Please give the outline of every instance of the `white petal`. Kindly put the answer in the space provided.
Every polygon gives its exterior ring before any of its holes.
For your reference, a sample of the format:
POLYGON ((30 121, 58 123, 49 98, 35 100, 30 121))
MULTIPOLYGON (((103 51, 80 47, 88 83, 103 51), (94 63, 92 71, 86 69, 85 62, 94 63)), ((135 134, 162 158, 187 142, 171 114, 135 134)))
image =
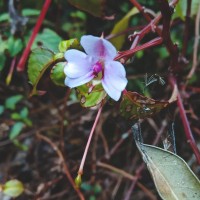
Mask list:
POLYGON ((102 85, 106 92, 110 97, 116 101, 118 101, 121 95, 121 91, 118 90, 110 84, 108 84, 110 83, 106 81, 108 80, 103 79, 102 81, 102 85))
POLYGON ((102 38, 89 35, 85 36, 82 36, 81 40, 80 42, 84 49, 87 54, 96 57, 100 57, 105 59, 106 60, 113 60, 117 53, 116 48, 108 41, 102 38))
POLYGON ((65 52, 65 59, 69 62, 65 65, 64 69, 64 73, 70 78, 77 78, 87 74, 88 73, 92 70, 92 67, 97 60, 91 57, 80 51, 72 49, 65 52))
POLYGON ((108 83, 114 87, 116 89, 120 91, 122 91, 124 90, 126 86, 128 81, 127 82, 126 76, 126 72, 123 65, 120 62, 116 61, 112 61, 110 62, 106 62, 105 64, 104 75, 103 79, 105 79, 106 83, 108 83))
POLYGON ((84 84, 90 81, 94 78, 93 72, 89 72, 89 73, 85 75, 78 78, 72 78, 66 77, 65 81, 65 85, 66 85, 71 88, 73 88, 84 84))

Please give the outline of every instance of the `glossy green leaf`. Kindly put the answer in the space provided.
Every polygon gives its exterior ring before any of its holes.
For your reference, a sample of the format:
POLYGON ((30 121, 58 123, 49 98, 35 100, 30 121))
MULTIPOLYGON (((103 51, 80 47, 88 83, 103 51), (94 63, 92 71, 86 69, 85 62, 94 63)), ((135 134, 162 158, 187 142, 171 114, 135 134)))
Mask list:
POLYGON ((102 101, 107 95, 102 86, 101 83, 95 84, 94 86, 94 81, 92 86, 92 82, 91 82, 84 85, 77 87, 76 90, 77 96, 80 102, 83 107, 92 107, 97 105, 102 102, 102 101))
POLYGON ((97 17, 102 17, 104 16, 105 4, 105 0, 83 0, 85 1, 81 0, 68 0, 69 3, 81 10, 87 11, 89 13, 97 17))
MULTIPOLYGON (((115 35, 124 31, 128 28, 129 21, 131 17, 139 12, 137 8, 136 7, 132 8, 119 22, 118 21, 111 32, 111 34, 115 35)), ((124 43, 127 36, 125 35, 127 34, 123 34, 119 36, 110 40, 110 42, 118 49, 116 50, 120 50, 122 47, 124 43)))
POLYGON ((60 52, 64 52, 69 49, 79 49, 80 47, 79 41, 75 38, 76 39, 72 39, 63 41, 60 42, 58 48, 60 52))
POLYGON ((39 94, 36 88, 41 78, 46 70, 53 64, 54 60, 54 53, 51 51, 45 48, 36 48, 38 49, 34 49, 30 55, 28 62, 28 77, 30 82, 33 86, 33 91, 32 89, 31 95, 39 94))
POLYGON ((142 156, 144 161, 147 165, 148 169, 151 174, 158 192, 162 199, 167 200, 200 200, 200 182, 184 160, 175 154, 157 147, 140 143, 136 141, 137 146, 142 156))
POLYGON ((128 119, 140 119, 150 117, 154 115, 159 112, 168 105, 169 105, 169 102, 167 101, 158 101, 141 95, 136 92, 132 92, 128 91, 127 93, 123 94, 122 100, 120 106, 120 112, 122 116, 128 119))
POLYGON ((10 132, 9 135, 9 139, 12 140, 16 138, 21 132, 24 127, 24 123, 20 122, 16 122, 12 127, 10 132))
POLYGON ((23 96, 21 95, 15 95, 13 96, 12 96, 6 99, 5 104, 5 108, 12 110, 14 110, 16 107, 17 103, 18 103, 22 100, 23 96))
POLYGON ((46 28, 45 28, 42 33, 39 33, 34 41, 34 42, 31 49, 34 49, 38 47, 39 45, 39 47, 43 47, 52 50, 50 51, 58 52, 58 45, 59 43, 62 39, 57 33, 50 29, 46 28))
POLYGON ((50 76, 51 79, 56 85, 61 86, 65 86, 64 81, 66 77, 66 75, 64 73, 64 67, 66 63, 67 62, 60 62, 58 63, 52 68, 50 76))
POLYGON ((7 181, 3 186, 3 193, 8 196, 15 198, 22 194, 23 190, 24 192, 24 187, 22 183, 18 180, 14 179, 14 180, 7 181))

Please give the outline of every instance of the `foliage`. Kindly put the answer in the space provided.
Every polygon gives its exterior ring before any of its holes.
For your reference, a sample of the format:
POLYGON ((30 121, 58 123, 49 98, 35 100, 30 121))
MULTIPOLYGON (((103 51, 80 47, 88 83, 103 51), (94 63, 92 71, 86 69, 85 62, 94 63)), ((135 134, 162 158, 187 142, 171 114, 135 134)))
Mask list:
MULTIPOLYGON (((77 197, 93 200, 98 199, 158 199, 159 195, 163 199, 199 199, 200 184, 196 175, 199 175, 200 154, 198 149, 200 128, 199 97, 199 33, 198 26, 200 19, 200 4, 198 0, 188 1, 170 1, 136 0, 126 1, 86 0, 48 1, 17 1, 11 6, 12 1, 0 1, 0 137, 0 152, 2 156, 0 162, 0 178, 8 181, 0 184, 0 199, 5 196, 16 198, 21 195, 20 199, 73 199, 77 197), (101 52, 102 48, 98 46, 91 55, 90 59, 99 59, 92 70, 94 76, 92 80, 73 89, 66 87, 66 73, 64 69, 68 64, 65 55, 66 51, 73 49, 78 50, 80 54, 85 51, 80 40, 85 35, 93 35, 109 40, 119 50, 115 57, 111 59, 115 63, 119 62, 125 67, 128 84, 126 89, 120 90, 121 97, 118 102, 111 101, 102 84, 102 80, 105 76, 105 67, 107 63, 103 58, 107 52, 101 52), (16 68, 23 52, 29 57, 24 60, 25 71, 18 72, 16 68), (24 51, 31 40, 33 33, 35 37, 34 41, 28 51, 24 51), (136 121, 138 125, 136 133, 130 128, 136 121), (101 73, 95 75, 98 66, 102 66, 101 73), (35 31, 37 24, 43 24, 39 31, 35 31), (46 11, 45 20, 38 20, 46 11), (141 162, 139 151, 145 164, 147 168, 141 162), (13 22, 17 31, 13 32, 13 22), (78 169, 77 179, 73 179, 78 169), (134 135, 136 146, 133 142, 132 135, 134 135), (86 139, 89 138, 85 149, 86 139), (43 6, 48 2, 50 6, 43 6), (143 137, 147 144, 143 144, 143 137), (163 145, 164 149, 157 147, 163 145), (26 19, 24 24, 22 19, 26 19)), ((114 80, 107 84, 117 92, 121 86, 119 80, 114 80)), ((117 68, 113 68, 112 74, 118 74, 117 68)))

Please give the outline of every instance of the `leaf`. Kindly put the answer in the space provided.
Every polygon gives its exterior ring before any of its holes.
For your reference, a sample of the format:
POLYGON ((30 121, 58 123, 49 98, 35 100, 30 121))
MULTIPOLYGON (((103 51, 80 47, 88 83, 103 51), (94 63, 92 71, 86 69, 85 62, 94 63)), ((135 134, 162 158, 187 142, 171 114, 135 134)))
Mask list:
MULTIPOLYGON (((184 21, 185 19, 187 7, 187 1, 181 0, 181 2, 180 0, 176 6, 175 11, 175 12, 173 16, 173 20, 174 19, 178 17, 184 21)), ((200 1, 198 0, 193 0, 191 6, 191 17, 194 17, 197 13, 198 12, 198 8, 200 5, 200 1)))
POLYGON ((22 12, 22 16, 38 16, 40 14, 40 10, 27 8, 28 9, 23 9, 22 12))
POLYGON ((81 10, 87 11, 89 13, 97 17, 102 17, 104 16, 105 4, 105 0, 83 0, 85 1, 81 0, 68 0, 69 3, 81 10))
POLYGON ((14 179, 14 180, 7 181, 3 186, 3 193, 6 195, 14 198, 19 196, 24 191, 24 187, 22 183, 18 180, 14 179))
POLYGON ((12 96, 6 99, 5 104, 5 108, 12 110, 14 110, 16 108, 16 104, 22 100, 23 96, 21 95, 16 95, 12 96))
POLYGON ((61 41, 58 46, 59 51, 64 53, 65 51, 72 48, 75 49, 79 49, 80 47, 79 41, 75 38, 76 39, 64 40, 66 41, 61 41))
POLYGON ((12 127, 10 132, 9 135, 9 139, 12 140, 16 138, 21 132, 24 127, 24 123, 20 122, 16 122, 12 127))
POLYGON ((5 109, 3 105, 0 105, 0 115, 2 115, 5 109))
MULTIPOLYGON (((40 14, 40 10, 32 9, 23 9, 22 12, 22 16, 36 16, 40 14)), ((8 13, 2 13, 0 16, 0 22, 5 21, 11 20, 10 19, 10 17, 8 13)))
POLYGON ((128 119, 140 119, 150 117, 155 114, 159 112, 164 108, 169 105, 169 102, 167 101, 158 101, 141 95, 136 92, 132 92, 128 91, 127 93, 123 94, 123 97, 120 106, 120 112, 122 116, 128 119))
POLYGON ((50 76, 51 79, 56 85, 61 86, 65 86, 64 81, 66 77, 66 75, 64 73, 64 67, 66 63, 67 62, 60 62, 58 63, 52 68, 50 76))
MULTIPOLYGON (((126 30, 128 27, 129 21, 131 17, 139 12, 137 8, 135 7, 129 11, 121 20, 117 23, 116 24, 111 32, 111 35, 115 35, 126 30)), ((122 35, 112 39, 109 41, 117 48, 115 49, 120 50, 122 47, 125 41, 126 35, 127 34, 122 34, 122 35)))
POLYGON ((42 76, 47 69, 47 68, 51 66, 54 61, 54 53, 51 51, 45 48, 36 48, 38 49, 34 49, 30 55, 28 62, 28 77, 30 82, 33 86, 33 91, 32 89, 31 95, 34 95, 39 94, 36 88, 42 76))
POLYGON ((35 39, 31 49, 34 49, 38 47, 38 46, 42 47, 40 46, 47 48, 45 49, 50 49, 51 51, 58 52, 58 45, 59 43, 62 39, 57 33, 50 29, 46 28, 45 28, 42 33, 39 33, 35 39))
POLYGON ((200 182, 184 160, 175 154, 157 147, 140 143, 136 141, 137 146, 142 156, 144 161, 147 165, 148 169, 151 174, 158 192, 162 199, 167 200, 200 200, 200 182))
POLYGON ((81 105, 84 107, 92 107, 97 105, 102 102, 102 101, 107 95, 103 88, 101 84, 97 83, 99 84, 92 85, 94 84, 94 82, 90 82, 88 83, 83 85, 76 88, 76 90, 77 96, 79 100, 81 105))
POLYGON ((12 36, 10 37, 9 37, 7 45, 8 45, 7 47, 9 52, 11 56, 12 57, 13 57, 19 53, 22 49, 23 48, 23 44, 21 39, 17 39, 12 36))

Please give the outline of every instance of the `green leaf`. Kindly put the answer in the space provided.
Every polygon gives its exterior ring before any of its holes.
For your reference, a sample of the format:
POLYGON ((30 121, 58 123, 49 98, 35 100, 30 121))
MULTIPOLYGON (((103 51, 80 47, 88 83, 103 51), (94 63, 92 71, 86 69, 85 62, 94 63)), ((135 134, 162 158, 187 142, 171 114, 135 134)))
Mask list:
POLYGON ((36 48, 38 49, 34 49, 30 55, 28 62, 28 77, 30 81, 30 82, 33 86, 33 91, 32 89, 31 95, 34 95, 39 94, 39 93, 36 88, 38 83, 46 70, 53 64, 54 60, 54 53, 51 51, 45 48, 36 48))
POLYGON ((169 102, 167 101, 158 101, 141 95, 136 92, 132 92, 128 91, 127 93, 123 94, 123 97, 120 106, 120 112, 122 116, 128 119, 140 119, 150 117, 159 112, 164 108, 169 105, 169 102))
POLYGON ((60 62, 58 63, 52 68, 50 76, 51 79, 56 85, 61 86, 65 86, 64 81, 66 77, 66 75, 64 73, 64 67, 66 63, 64 62, 60 62))
POLYGON ((6 60, 6 56, 4 54, 5 48, 6 50, 8 45, 7 42, 8 44, 7 40, 2 39, 1 34, 0 36, 0 72, 3 68, 6 60))
POLYGON ((12 96, 6 99, 5 103, 5 107, 8 109, 13 110, 16 108, 16 104, 22 100, 23 96, 21 95, 16 95, 12 96))
POLYGON ((13 57, 19 53, 22 49, 23 48, 23 44, 21 39, 17 39, 12 36, 10 36, 8 40, 7 47, 9 52, 11 56, 12 57, 13 57))
POLYGON ((29 149, 28 146, 20 142, 19 140, 15 139, 11 141, 13 142, 13 144, 21 150, 23 151, 27 151, 29 149))
POLYGON ((84 181, 81 185, 81 189, 87 192, 93 191, 92 190, 92 185, 85 182, 84 181))
POLYGON ((21 132, 24 127, 24 123, 20 122, 16 122, 12 127, 10 132, 9 135, 9 139, 12 140, 16 138, 21 132))
MULTIPOLYGON (((40 14, 40 10, 32 9, 30 9, 26 8, 28 9, 23 9, 22 12, 22 16, 38 16, 40 14)), ((5 21, 11 20, 10 19, 10 17, 8 13, 2 13, 0 16, 0 22, 5 21)))
POLYGON ((20 114, 15 112, 16 113, 12 113, 11 115, 11 119, 16 120, 21 120, 21 118, 20 114))
MULTIPOLYGON (((131 17, 139 12, 137 8, 135 7, 129 11, 121 20, 117 23, 116 24, 111 32, 111 34, 115 35, 126 30, 128 27, 129 21, 131 17)), ((109 41, 118 49, 116 50, 120 50, 122 47, 125 41, 126 36, 127 38, 126 34, 122 34, 122 35, 112 39, 109 41)))
POLYGON ((5 109, 3 105, 0 105, 0 115, 2 115, 5 109))
POLYGON ((31 49, 34 49, 38 47, 38 46, 42 47, 40 46, 47 48, 45 49, 50 49, 51 51, 58 52, 58 45, 59 43, 62 39, 57 33, 51 30, 52 29, 45 28, 42 33, 39 33, 34 41, 34 42, 31 49))
MULTIPOLYGON (((187 1, 183 0, 181 0, 181 2, 180 0, 176 6, 175 11, 175 12, 173 16, 173 20, 174 19, 178 17, 183 20, 185 20, 187 5, 187 1)), ((191 6, 191 17, 193 17, 197 14, 199 6, 200 6, 200 1, 198 0, 193 0, 191 6)))
POLYGON ((200 183, 198 179, 183 159, 173 153, 154 146, 144 144, 136 141, 137 146, 142 156, 144 161, 147 165, 148 169, 151 174, 158 192, 162 199, 167 200, 179 200, 177 199, 184 200, 200 200, 200 183))
POLYGON ((24 187, 22 183, 18 180, 14 179, 14 180, 7 181, 3 186, 3 193, 6 195, 14 198, 19 196, 20 195, 21 195, 24 190, 24 187))
POLYGON ((104 16, 105 4, 105 0, 83 0, 85 1, 81 0, 68 0, 69 4, 70 3, 74 6, 81 10, 87 11, 89 13, 97 17, 102 17, 104 16))
POLYGON ((20 111, 20 115, 22 119, 25 118, 27 118, 29 113, 28 109, 29 108, 25 107, 20 111))
POLYGON ((103 101, 103 100, 107 95, 102 86, 100 82, 100 85, 99 82, 96 84, 93 83, 95 82, 90 82, 86 84, 78 87, 76 89, 77 96, 79 100, 81 105, 84 107, 92 107, 97 105, 103 101))
MULTIPOLYGON (((0 72, 4 67, 6 59, 5 54, 4 56, 1 52, 0 55, 0 72)), ((1 48, 1 47, 0 46, 0 48, 1 48)))
POLYGON ((0 22, 4 21, 8 21, 10 18, 8 13, 2 13, 0 16, 0 22))
POLYGON ((22 12, 22 16, 38 16, 40 14, 40 10, 27 8, 28 9, 23 9, 22 12))
POLYGON ((76 39, 72 39, 63 41, 60 42, 58 48, 60 52, 64 52, 69 49, 73 49, 71 48, 76 49, 80 49, 80 45, 78 40, 75 38, 76 39))
POLYGON ((93 187, 93 192, 96 194, 98 194, 102 192, 102 188, 99 184, 95 184, 93 187))

